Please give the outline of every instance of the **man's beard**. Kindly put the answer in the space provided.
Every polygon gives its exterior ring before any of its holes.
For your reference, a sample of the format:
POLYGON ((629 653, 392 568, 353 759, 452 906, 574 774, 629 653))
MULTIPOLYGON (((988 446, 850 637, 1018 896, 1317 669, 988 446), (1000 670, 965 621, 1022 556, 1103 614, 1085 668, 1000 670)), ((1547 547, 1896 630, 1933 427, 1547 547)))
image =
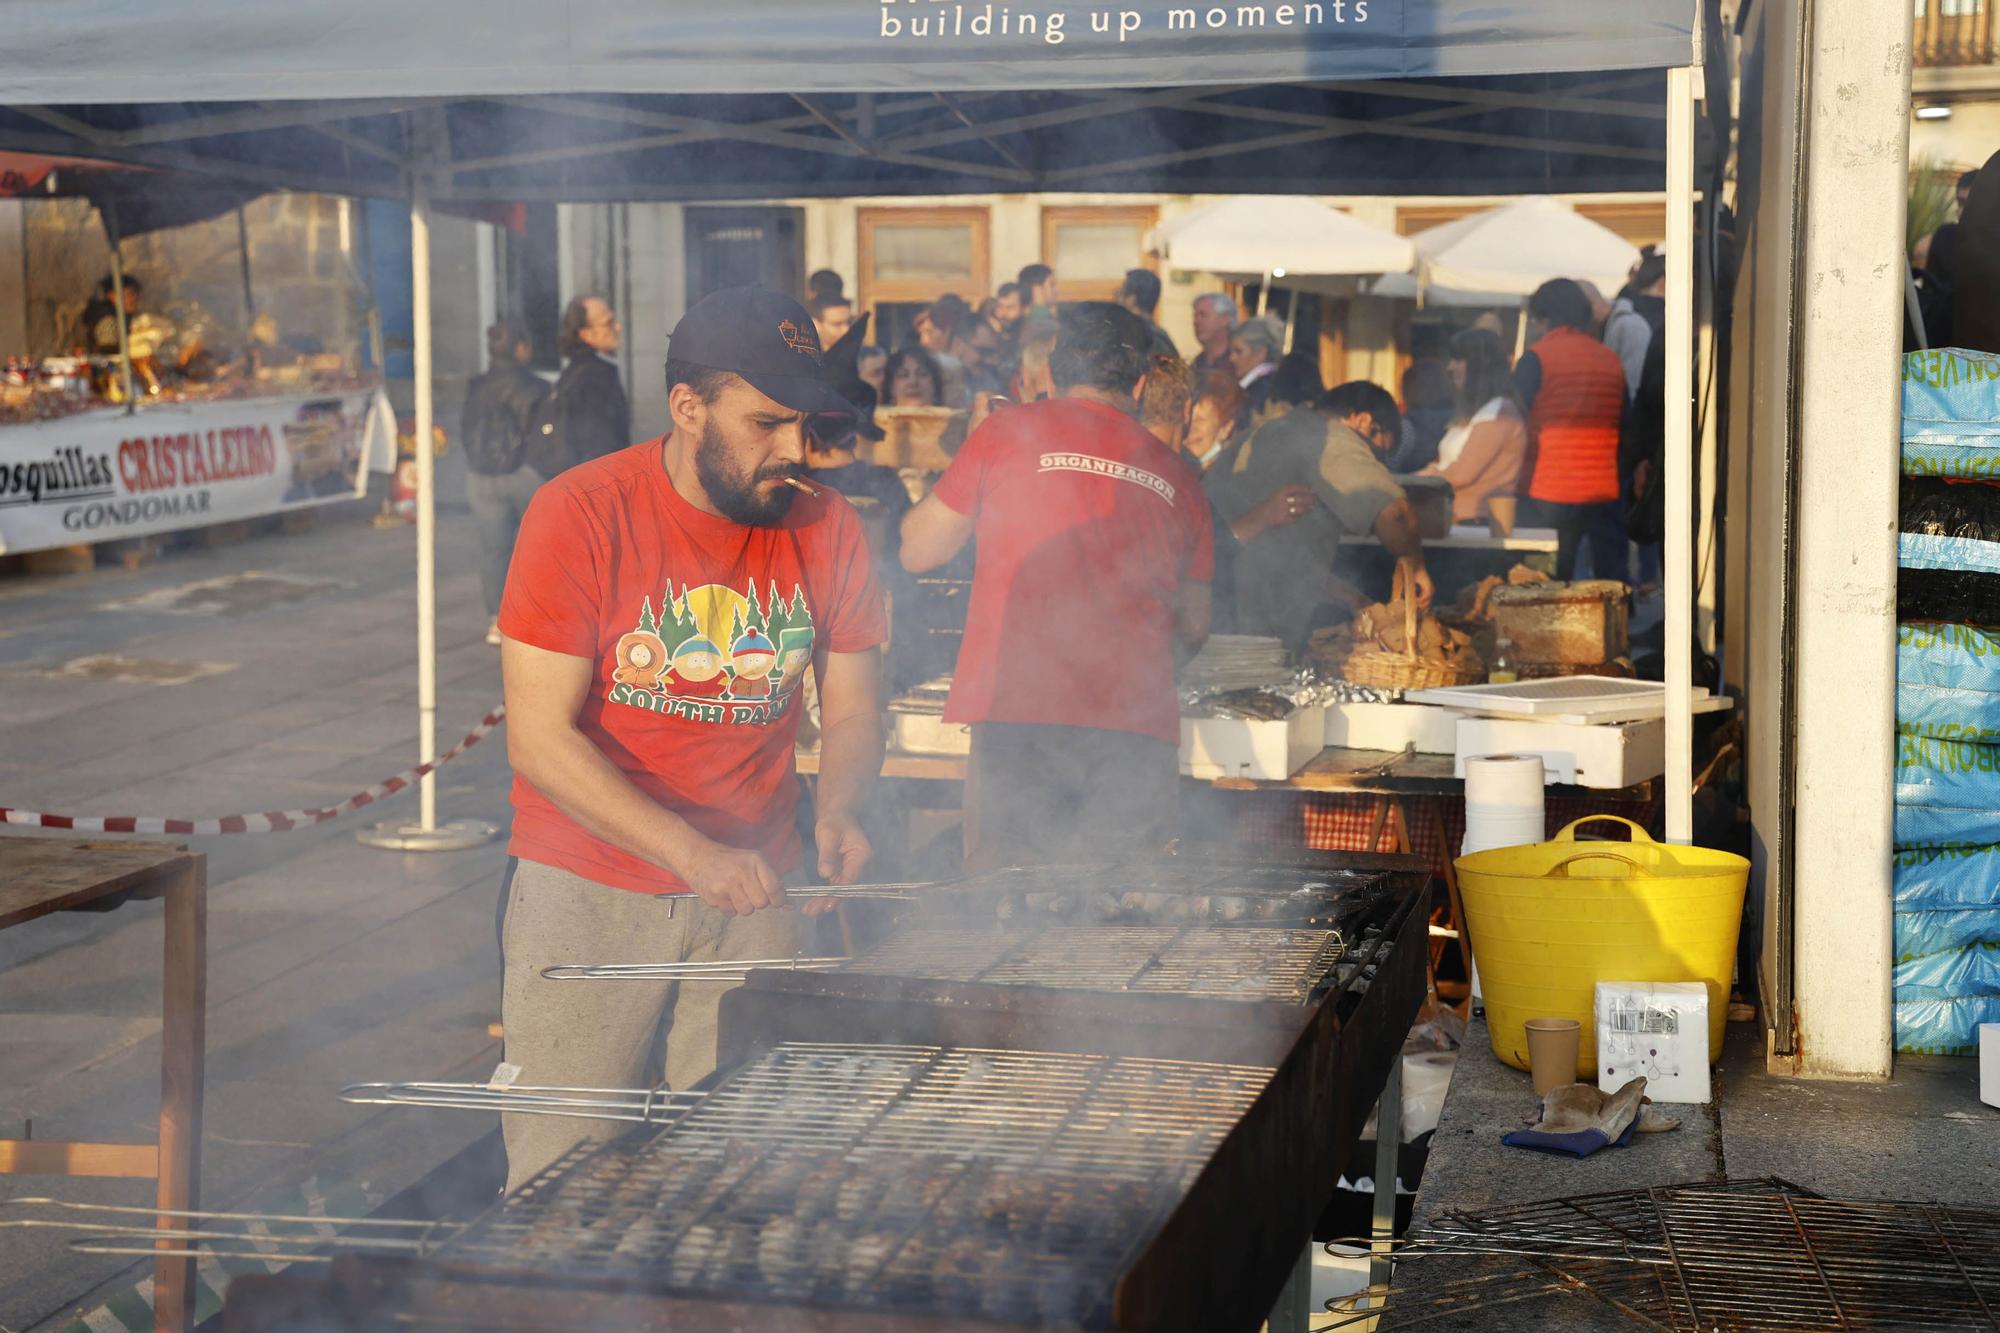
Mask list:
POLYGON ((760 484, 775 478, 799 475, 800 469, 786 464, 772 464, 747 477, 729 472, 730 461, 727 443, 712 421, 706 427, 694 458, 698 478, 711 502, 723 516, 741 525, 758 527, 775 526, 785 518, 798 492, 790 486, 779 486, 767 498, 756 490, 760 484))

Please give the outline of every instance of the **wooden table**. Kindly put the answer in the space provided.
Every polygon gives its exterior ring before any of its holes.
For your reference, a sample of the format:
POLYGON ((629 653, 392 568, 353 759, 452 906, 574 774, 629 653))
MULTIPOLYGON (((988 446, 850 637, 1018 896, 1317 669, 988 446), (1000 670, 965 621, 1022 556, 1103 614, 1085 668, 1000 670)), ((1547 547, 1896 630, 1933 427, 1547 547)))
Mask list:
MULTIPOLYGON (((206 856, 172 845, 14 836, 0 838, 0 930, 60 911, 106 910, 136 899, 165 899, 160 1122, 156 1143, 116 1143, 31 1139, 0 1139, 0 1173, 41 1174, 156 1179, 158 1208, 185 1212, 197 1208, 204 1056, 206 856)), ((196 1285, 193 1259, 162 1256, 155 1264, 155 1329, 179 1332, 193 1328, 196 1285)), ((161 1215, 161 1228, 188 1229, 189 1219, 161 1215)))

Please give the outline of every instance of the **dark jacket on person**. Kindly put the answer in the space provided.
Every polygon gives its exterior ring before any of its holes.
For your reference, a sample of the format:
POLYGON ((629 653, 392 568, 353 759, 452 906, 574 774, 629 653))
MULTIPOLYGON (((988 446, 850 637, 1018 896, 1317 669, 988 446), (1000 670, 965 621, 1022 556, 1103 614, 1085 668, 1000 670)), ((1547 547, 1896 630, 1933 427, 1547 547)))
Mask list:
MULTIPOLYGON (((2000 353, 2000 153, 1996 153, 1981 167, 1961 214, 1952 249, 1953 282, 1950 297, 1951 314, 1950 345, 1982 352, 2000 353)), ((1939 261, 1936 237, 1932 249, 1933 266, 1939 261)), ((1943 345, 1934 335, 1929 346, 1943 345)))
POLYGON ((100 356, 116 356, 120 346, 115 323, 116 305, 108 296, 95 295, 85 304, 80 321, 85 339, 93 353, 100 356))
POLYGON ((519 469, 526 460, 528 424, 537 404, 551 392, 549 383, 516 361, 500 361, 472 380, 468 386, 461 427, 467 466, 475 473, 488 476, 505 475, 519 469))
POLYGON ((561 373, 556 386, 564 440, 574 463, 587 462, 632 445, 630 406, 615 365, 594 351, 586 350, 573 355, 561 373))

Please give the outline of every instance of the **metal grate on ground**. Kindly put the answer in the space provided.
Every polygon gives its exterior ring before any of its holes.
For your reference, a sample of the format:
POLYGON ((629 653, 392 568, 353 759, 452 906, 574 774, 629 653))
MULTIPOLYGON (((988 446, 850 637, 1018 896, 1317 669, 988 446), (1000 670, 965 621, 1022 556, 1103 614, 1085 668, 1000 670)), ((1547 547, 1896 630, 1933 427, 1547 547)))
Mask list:
POLYGON ((1681 1333, 1901 1329, 2000 1330, 2000 1211, 1915 1203, 1829 1199, 1776 1179, 1638 1190, 1552 1200, 1482 1214, 1448 1211, 1411 1242, 1404 1255, 1510 1255, 1529 1260, 1532 1268, 1427 1287, 1417 1302, 1400 1304, 1399 1325, 1568 1288, 1585 1290, 1647 1324, 1681 1333))

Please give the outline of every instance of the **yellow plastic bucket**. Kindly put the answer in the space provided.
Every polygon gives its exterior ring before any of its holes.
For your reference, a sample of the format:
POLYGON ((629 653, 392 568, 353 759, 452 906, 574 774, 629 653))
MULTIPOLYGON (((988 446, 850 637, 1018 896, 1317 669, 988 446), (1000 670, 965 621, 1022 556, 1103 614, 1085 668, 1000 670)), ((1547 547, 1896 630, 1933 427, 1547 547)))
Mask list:
POLYGON ((1593 816, 1568 825, 1551 842, 1472 853, 1455 861, 1494 1052, 1499 1059, 1521 1070, 1529 1069, 1525 1021, 1542 1017, 1574 1018, 1582 1024, 1579 1079, 1595 1078, 1594 989, 1598 981, 1703 981, 1709 991, 1709 1057, 1719 1059, 1749 862, 1729 852, 1655 843, 1637 823, 1611 816, 1593 816), (1630 843, 1576 842, 1576 829, 1603 819, 1629 826, 1630 843))

